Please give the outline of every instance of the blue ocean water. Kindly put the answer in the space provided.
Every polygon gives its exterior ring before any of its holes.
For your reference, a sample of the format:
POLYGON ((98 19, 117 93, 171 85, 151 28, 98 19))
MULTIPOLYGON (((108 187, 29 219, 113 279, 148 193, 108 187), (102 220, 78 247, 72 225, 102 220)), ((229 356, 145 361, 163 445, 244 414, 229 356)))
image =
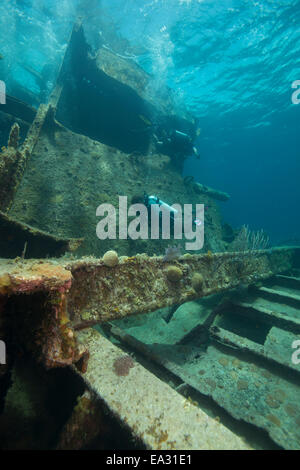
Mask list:
POLYGON ((156 75, 156 80, 165 80, 199 120, 199 126, 202 130, 198 143, 201 159, 189 158, 185 166, 185 174, 191 174, 204 184, 229 192, 232 199, 222 207, 224 218, 234 226, 247 224, 254 229, 262 228, 269 233, 274 243, 289 239, 299 239, 300 231, 299 207, 300 201, 300 159, 299 138, 300 106, 291 103, 292 83, 300 78, 300 1, 259 1, 227 0, 220 2, 213 0, 168 0, 147 2, 125 2, 130 8, 124 16, 114 8, 115 2, 104 2, 118 15, 118 21, 126 35, 138 41, 148 41, 150 51, 139 61, 156 75), (130 21, 135 16, 136 22, 130 21))
MULTIPOLYGON (((6 81, 9 93, 22 98, 22 86, 46 101, 54 85, 74 20, 79 15, 85 17, 85 32, 92 46, 96 48, 103 39, 103 24, 114 29, 114 33, 127 40, 130 46, 125 53, 153 75, 152 86, 158 90, 163 83, 172 88, 179 108, 183 102, 196 118, 201 131, 197 145, 201 158, 189 157, 185 163, 184 174, 192 174, 202 183, 227 192, 231 195, 230 201, 221 205, 224 219, 236 227, 247 224, 253 229, 265 229, 275 244, 290 239, 300 239, 300 221, 299 214, 300 192, 299 177, 300 173, 299 140, 300 106, 292 103, 292 83, 300 78, 300 2, 296 0, 264 0, 260 1, 230 0, 97 0, 91 1, 77 0, 4 0, 0 6, 0 28, 7 33, 0 40, 0 53, 5 57, 0 63, 0 78, 6 81), (31 74, 34 69, 46 82, 42 95, 39 81, 31 74)), ((107 47, 113 48, 113 44, 105 43, 107 47)))

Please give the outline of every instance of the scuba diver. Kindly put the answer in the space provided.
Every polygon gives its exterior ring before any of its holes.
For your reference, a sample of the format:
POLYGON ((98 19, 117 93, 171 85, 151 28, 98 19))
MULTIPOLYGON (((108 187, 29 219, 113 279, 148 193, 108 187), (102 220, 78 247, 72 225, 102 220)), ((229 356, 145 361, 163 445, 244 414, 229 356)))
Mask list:
POLYGON ((199 157, 198 151, 194 144, 191 136, 184 132, 178 130, 172 129, 169 134, 159 139, 155 133, 154 137, 156 141, 156 147, 163 153, 172 155, 176 155, 185 156, 194 154, 198 159, 199 157))
POLYGON ((141 129, 131 130, 134 132, 151 132, 153 136, 154 140, 153 142, 158 152, 171 156, 173 160, 179 164, 186 158, 191 155, 195 155, 197 159, 201 158, 194 143, 195 138, 199 136, 201 129, 199 128, 195 130, 185 131, 178 129, 176 123, 171 124, 164 120, 158 122, 140 113, 139 118, 143 125, 141 129))
MULTIPOLYGON (((149 195, 144 192, 144 195, 136 195, 132 197, 131 203, 134 204, 141 203, 139 204, 144 204, 147 209, 148 215, 148 223, 151 228, 151 215, 156 213, 158 214, 159 226, 159 232, 162 228, 162 210, 169 213, 170 221, 170 230, 174 235, 174 231, 175 219, 178 217, 182 217, 181 213, 170 205, 162 200, 156 195, 149 195)), ((201 220, 193 216, 192 221, 192 226, 199 226, 203 223, 201 220)))

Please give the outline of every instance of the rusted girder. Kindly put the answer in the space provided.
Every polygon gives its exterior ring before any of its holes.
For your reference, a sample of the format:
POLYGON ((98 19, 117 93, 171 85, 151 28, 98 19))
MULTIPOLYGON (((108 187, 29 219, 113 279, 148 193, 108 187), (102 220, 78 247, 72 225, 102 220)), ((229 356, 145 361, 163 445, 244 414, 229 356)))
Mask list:
POLYGON ((2 322, 12 332, 13 342, 22 350, 26 350, 47 368, 62 367, 76 363, 80 369, 84 370, 88 353, 85 348, 78 344, 74 333, 69 324, 66 295, 71 284, 72 274, 57 264, 34 261, 28 262, 3 260, 0 264, 0 308, 0 326, 2 322))
MULTIPOLYGON (((112 267, 105 265, 103 259, 85 258, 76 261, 56 260, 23 260, 15 261, 1 260, 0 265, 0 295, 4 300, 8 298, 14 304, 13 313, 22 324, 18 329, 23 332, 20 341, 25 337, 30 350, 48 367, 58 367, 76 362, 81 369, 85 371, 88 354, 76 341, 74 330, 85 328, 92 325, 136 314, 150 312, 163 307, 182 304, 187 301, 234 288, 243 283, 253 283, 260 279, 268 278, 276 273, 288 271, 292 266, 295 249, 276 249, 258 252, 228 253, 209 253, 205 255, 185 255, 172 262, 164 262, 162 257, 149 257, 143 254, 132 257, 121 257, 118 264, 112 267)), ((2 316, 8 314, 5 307, 2 312, 2 316)))
MULTIPOLYGON (((88 329, 79 333, 80 340, 90 350, 90 359, 86 373, 82 377, 87 387, 97 399, 101 400, 118 419, 129 427, 133 435, 144 443, 147 449, 157 450, 162 449, 168 450, 189 449, 203 450, 208 449, 229 449, 250 450, 251 446, 221 423, 209 416, 190 400, 185 398, 174 390, 167 384, 158 378, 120 349, 93 329, 88 329)), ((72 420, 76 421, 76 412, 72 420)), ((98 427, 101 431, 101 420, 98 427)), ((75 432, 74 441, 78 437, 75 432)), ((87 418, 84 423, 89 423, 87 418)), ((72 432, 71 427, 68 432, 72 432)))
POLYGON ((242 352, 250 352, 271 362, 279 364, 294 370, 299 373, 299 367, 291 361, 291 355, 286 352, 290 349, 285 346, 288 345, 290 347, 294 340, 298 339, 297 335, 290 332, 273 327, 270 332, 264 345, 258 344, 246 338, 242 338, 231 332, 223 329, 217 326, 210 327, 210 336, 225 345, 231 346, 237 348, 242 352))
POLYGON ((34 120, 28 131, 24 144, 19 148, 19 125, 15 123, 12 127, 9 138, 7 148, 3 147, 0 156, 0 182, 1 186, 0 197, 0 209, 4 212, 8 212, 12 204, 19 185, 23 177, 27 162, 30 157, 39 136, 39 134, 48 113, 50 104, 47 105, 41 104, 38 110, 34 120))
POLYGON ((213 198, 214 199, 222 201, 226 201, 230 199, 230 195, 227 193, 213 189, 202 184, 198 183, 194 183, 194 188, 197 193, 202 194, 206 194, 213 198))
POLYGON ((72 285, 68 297, 68 309, 71 320, 75 328, 79 328, 135 314, 150 312, 163 307, 174 305, 179 305, 187 301, 207 296, 211 294, 232 289, 243 283, 252 284, 261 279, 270 278, 274 273, 284 272, 292 267, 293 249, 275 249, 262 251, 231 253, 209 253, 205 255, 185 255, 172 262, 164 262, 162 257, 149 257, 143 254, 128 258, 121 257, 118 265, 112 268, 106 266, 102 260, 85 259, 65 265, 66 269, 70 269, 73 277, 72 285))

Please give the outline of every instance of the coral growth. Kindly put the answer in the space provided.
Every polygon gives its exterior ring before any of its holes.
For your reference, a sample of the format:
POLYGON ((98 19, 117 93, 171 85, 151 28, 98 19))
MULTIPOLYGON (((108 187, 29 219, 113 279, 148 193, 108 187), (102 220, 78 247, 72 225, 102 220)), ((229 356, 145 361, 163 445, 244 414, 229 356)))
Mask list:
POLYGON ((118 255, 115 250, 111 250, 109 251, 108 251, 104 254, 103 259, 104 264, 109 267, 113 267, 117 265, 119 262, 118 255))
POLYGON ((0 294, 4 295, 9 293, 9 289, 11 284, 11 280, 9 275, 5 273, 6 274, 1 275, 0 278, 0 294))
POLYGON ((260 230, 256 232, 250 230, 248 226, 244 225, 230 246, 230 251, 247 251, 262 250, 268 248, 269 244, 269 238, 263 230, 260 230))
POLYGON ((181 269, 179 267, 172 265, 173 266, 169 266, 166 270, 166 274, 167 278, 170 282, 177 282, 181 280, 183 275, 183 273, 181 269))
POLYGON ((192 285, 193 289, 197 292, 202 291, 204 283, 204 279, 202 274, 198 273, 194 273, 193 277, 192 278, 192 285))

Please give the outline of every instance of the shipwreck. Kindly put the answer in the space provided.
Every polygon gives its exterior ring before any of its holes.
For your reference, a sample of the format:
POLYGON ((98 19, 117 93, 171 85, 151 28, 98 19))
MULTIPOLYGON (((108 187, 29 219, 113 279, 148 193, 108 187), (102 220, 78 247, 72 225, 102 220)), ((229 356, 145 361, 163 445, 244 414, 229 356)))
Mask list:
POLYGON ((52 448, 63 449, 211 449, 300 448, 300 410, 299 403, 300 367, 291 360, 293 343, 300 336, 300 248, 290 246, 230 251, 234 236, 232 229, 222 221, 217 201, 227 202, 229 195, 181 176, 185 151, 174 152, 167 138, 172 130, 196 138, 197 122, 187 111, 176 110, 169 90, 158 96, 151 91, 151 78, 139 66, 102 46, 93 56, 86 42, 82 26, 79 22, 74 26, 55 87, 48 101, 35 108, 9 95, 0 110, 2 147, 0 160, 0 339, 5 348, 5 361, 0 360, 0 442, 4 449, 52 448), (96 208, 103 203, 118 204, 119 195, 135 196, 144 192, 160 194, 166 201, 209 205, 204 248, 198 254, 182 252, 170 259, 164 256, 168 240, 99 240, 96 236, 96 208), (110 250, 116 252, 114 262, 108 263, 103 255, 110 250))

